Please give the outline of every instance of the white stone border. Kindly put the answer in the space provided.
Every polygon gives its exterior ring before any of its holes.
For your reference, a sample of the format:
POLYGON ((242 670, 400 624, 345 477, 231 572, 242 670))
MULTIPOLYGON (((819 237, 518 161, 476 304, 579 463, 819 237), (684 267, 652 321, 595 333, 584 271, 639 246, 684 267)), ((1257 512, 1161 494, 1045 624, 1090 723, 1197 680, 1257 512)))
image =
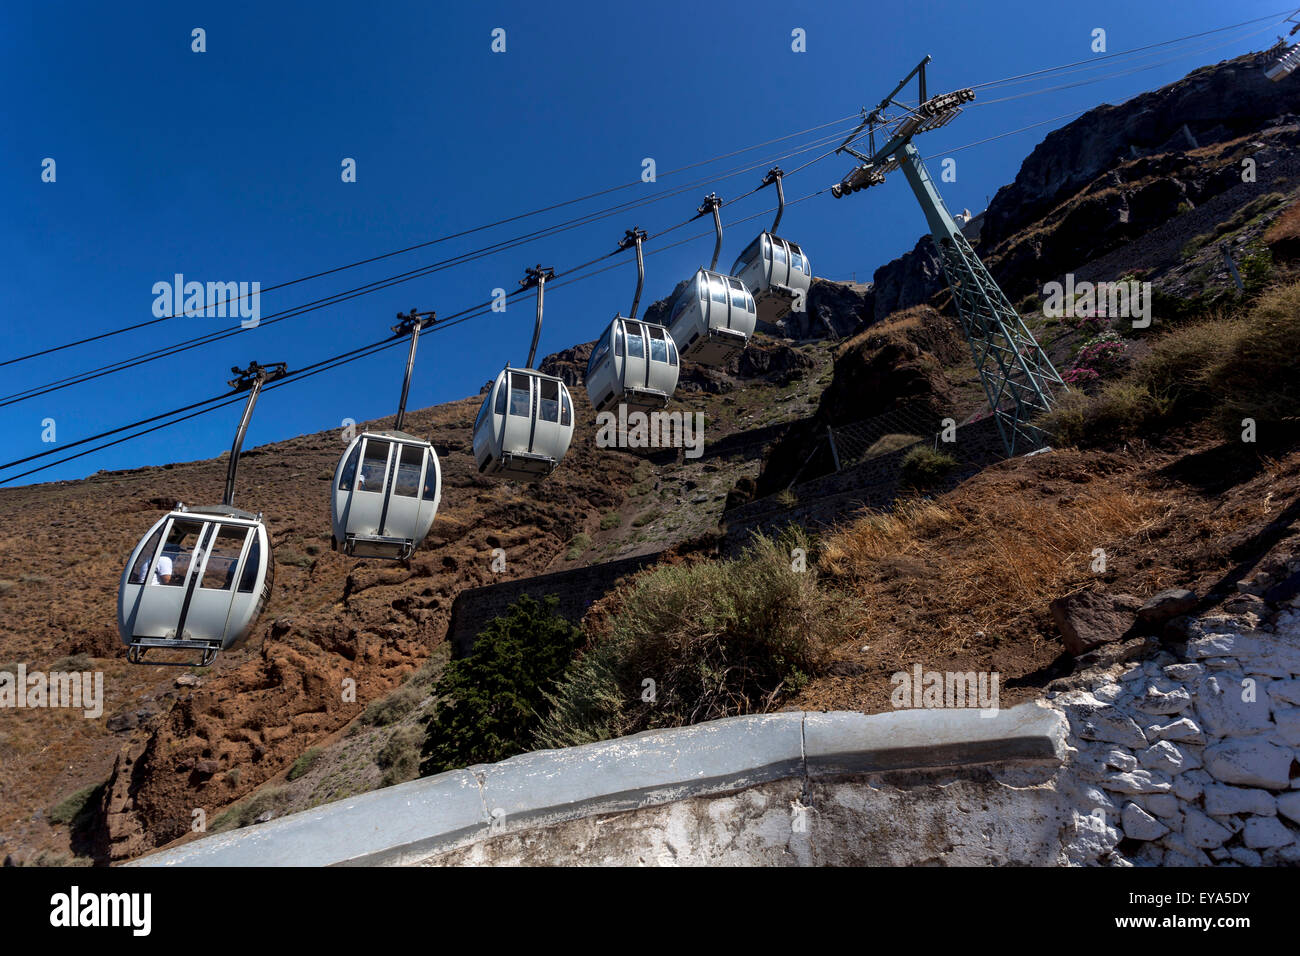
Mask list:
POLYGON ((479 765, 385 788, 228 833, 216 834, 143 857, 131 866, 301 866, 402 864, 500 833, 606 813, 627 811, 697 796, 733 791, 778 779, 938 769, 996 763, 1063 763, 1068 725, 1061 713, 1037 701, 983 715, 977 710, 915 710, 869 715, 853 712, 793 712, 722 719, 684 728, 654 731, 567 749, 531 752, 492 765, 479 765))

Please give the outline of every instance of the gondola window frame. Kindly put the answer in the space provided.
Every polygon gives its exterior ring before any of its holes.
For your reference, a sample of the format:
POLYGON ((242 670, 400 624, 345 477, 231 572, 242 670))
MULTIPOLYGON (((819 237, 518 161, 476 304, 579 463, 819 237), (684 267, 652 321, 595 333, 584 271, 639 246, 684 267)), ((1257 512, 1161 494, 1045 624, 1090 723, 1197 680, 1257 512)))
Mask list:
POLYGON ((668 363, 668 350, 666 342, 666 332, 660 328, 647 326, 646 330, 649 334, 649 356, 651 361, 657 361, 663 363, 668 363))
POLYGON ((552 423, 558 423, 560 416, 560 396, 559 381, 548 378, 536 378, 538 393, 537 420, 552 423), (554 389, 554 399, 547 398, 545 392, 548 387, 554 389))
POLYGON ((440 495, 440 482, 439 469, 436 463, 436 454, 431 447, 427 451, 425 457, 425 468, 422 483, 421 500, 428 502, 438 501, 440 495))
POLYGON ((128 584, 139 586, 145 585, 154 574, 159 550, 162 544, 166 523, 160 523, 154 532, 146 542, 144 548, 139 552, 128 579, 128 584))
POLYGON ((390 439, 366 435, 362 439, 363 449, 358 470, 358 477, 354 492, 361 492, 384 495, 392 468, 393 446, 397 443, 390 439), (371 447, 382 444, 387 447, 382 467, 378 474, 378 480, 373 482, 366 476, 367 463, 376 462, 380 459, 370 456, 371 447))
POLYGON ((359 466, 362 447, 364 443, 364 439, 354 444, 341 472, 337 490, 350 492, 354 490, 357 473, 359 466))
POLYGON ((201 548, 208 522, 192 517, 173 517, 169 519, 165 530, 159 557, 166 555, 172 561, 172 571, 169 582, 163 583, 157 581, 156 568, 150 573, 145 586, 156 586, 185 588, 196 565, 200 564, 203 556, 201 548), (182 549, 179 545, 172 554, 167 553, 172 531, 181 523, 197 525, 197 536, 193 539, 193 543, 182 549), (186 558, 185 575, 177 581, 176 567, 179 559, 183 554, 186 558))
POLYGON ((260 546, 261 536, 258 532, 258 528, 249 528, 251 532, 250 541, 244 558, 245 562, 239 573, 239 579, 236 589, 236 593, 255 593, 255 587, 259 574, 261 561, 260 546))
POLYGON ((392 494, 408 498, 421 498, 421 481, 427 458, 427 449, 419 445, 404 442, 399 444, 400 450, 396 457, 392 494), (412 477, 411 464, 408 459, 408 452, 417 457, 414 469, 413 481, 403 485, 404 477, 408 479, 412 477))
POLYGON ((216 527, 211 535, 200 578, 197 585, 200 589, 214 591, 224 591, 235 593, 235 585, 240 577, 241 563, 248 546, 251 529, 244 525, 237 525, 224 522, 210 522, 216 527), (212 560, 213 556, 223 557, 216 552, 221 538, 230 528, 243 533, 238 552, 235 556, 232 564, 227 565, 224 583, 216 588, 208 585, 208 572, 213 566, 212 560))
POLYGON ((626 357, 644 359, 646 355, 646 348, 641 327, 637 324, 629 323, 626 332, 626 357))

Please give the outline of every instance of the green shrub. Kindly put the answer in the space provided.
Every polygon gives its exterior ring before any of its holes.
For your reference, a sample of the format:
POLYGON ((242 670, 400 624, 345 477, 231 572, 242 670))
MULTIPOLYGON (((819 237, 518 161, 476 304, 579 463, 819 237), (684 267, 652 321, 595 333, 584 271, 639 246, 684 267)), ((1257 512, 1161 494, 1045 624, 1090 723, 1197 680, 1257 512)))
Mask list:
POLYGON ((1048 414, 1039 419, 1037 423, 1041 429, 1054 443, 1064 446, 1085 446, 1089 432, 1090 413, 1093 405, 1093 398, 1083 391, 1072 390, 1059 397, 1048 414))
POLYGON ((945 452, 938 451, 926 445, 921 445, 914 448, 904 456, 901 465, 901 477, 904 484, 918 489, 932 486, 957 467, 958 463, 956 459, 945 452))
POLYGON ((102 792, 103 783, 81 788, 61 801, 49 810, 48 819, 52 825, 73 825, 84 821, 89 813, 93 811, 93 798, 102 792))
POLYGON ((572 538, 570 542, 570 546, 566 554, 566 560, 572 561, 577 559, 590 547, 591 541, 590 536, 585 533, 579 533, 572 538))
POLYGON ((292 766, 287 775, 289 781, 296 780, 309 772, 321 756, 322 751, 320 747, 312 747, 299 756, 292 766))
POLYGON ((268 786, 259 791, 248 800, 232 807, 217 817, 208 827, 208 832, 212 833, 249 826, 256 822, 257 818, 268 812, 278 813, 285 807, 290 789, 282 786, 268 786))
POLYGON ((1185 243, 1180 252, 1180 257, 1184 260, 1192 258, 1203 248, 1215 238, 1214 234, 1208 233, 1199 235, 1185 243))
POLYGON ((419 774, 420 755, 424 739, 424 734, 421 728, 413 724, 407 724, 397 729, 376 756, 376 763, 384 772, 380 786, 390 786, 416 778, 419 774))
POLYGON ((1166 418, 1171 403, 1167 400, 1157 397, 1147 385, 1123 380, 1108 385, 1093 397, 1077 390, 1063 395, 1050 413, 1039 422, 1040 427, 1056 444, 1086 447, 1098 443, 1098 439, 1110 442, 1124 441, 1154 431, 1166 418))
POLYGON ((50 666, 50 671, 65 672, 82 672, 94 670, 94 660, 88 654, 79 653, 73 655, 60 658, 52 662, 50 666))
POLYGON ((420 683, 408 682, 382 698, 372 702, 363 713, 360 719, 361 724, 378 727, 391 725, 413 711, 427 695, 427 690, 420 683))
POLYGON ((1205 372, 1218 357, 1235 348, 1243 329, 1242 322, 1220 316, 1185 326, 1155 340, 1151 346, 1151 352, 1135 367, 1130 379, 1146 386, 1154 393, 1164 395, 1180 408, 1203 401, 1206 397, 1205 372))
POLYGON ((561 677, 583 639, 582 631, 557 614, 558 599, 551 595, 543 603, 525 594, 501 616, 491 621, 477 637, 472 655, 450 662, 434 690, 440 700, 428 721, 420 771, 425 776, 478 763, 498 761, 528 749, 531 738, 546 704, 546 694, 561 677))
POLYGON ((759 537, 736 559, 661 566, 634 578, 616 591, 616 608, 549 698, 552 707, 535 735, 539 746, 562 747, 621 736, 652 728, 681 726, 725 716, 769 711, 825 667, 829 644, 843 633, 848 602, 819 586, 814 569, 792 570, 793 547, 812 548, 801 532, 790 530, 777 540, 759 537))
POLYGON ((1300 413, 1300 379, 1295 370, 1296 357, 1300 354, 1300 287, 1300 283, 1269 290, 1260 297, 1232 340, 1232 347, 1213 357, 1203 375, 1212 398, 1214 421, 1228 438, 1240 432, 1242 418, 1254 418, 1262 433, 1282 427, 1292 430, 1300 413))
POLYGON ((1260 294, 1272 281, 1274 273, 1274 261, 1272 251, 1266 247, 1249 248, 1239 263, 1239 272, 1242 279, 1244 295, 1251 298, 1260 294))
POLYGON ((600 529, 603 531, 619 527, 622 522, 622 516, 616 511, 612 511, 602 516, 600 523, 600 529))

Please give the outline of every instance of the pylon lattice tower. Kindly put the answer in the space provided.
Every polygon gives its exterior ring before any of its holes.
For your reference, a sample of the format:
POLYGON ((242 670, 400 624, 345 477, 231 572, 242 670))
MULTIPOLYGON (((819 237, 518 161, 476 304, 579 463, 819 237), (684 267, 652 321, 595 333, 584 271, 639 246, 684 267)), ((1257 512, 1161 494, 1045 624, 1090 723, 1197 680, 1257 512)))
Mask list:
POLYGON ((929 55, 888 94, 837 149, 863 161, 831 189, 836 198, 885 182, 885 175, 901 168, 924 212, 980 379, 1009 457, 1042 444, 1042 436, 1031 420, 1052 407, 1052 388, 1067 389, 1059 373, 978 256, 947 207, 912 140, 913 136, 945 126, 961 113, 960 104, 975 99, 970 88, 927 98, 925 70, 929 55), (917 78, 919 95, 915 109, 894 99, 913 77, 917 78), (865 155, 851 145, 865 134, 870 148, 865 155), (878 150, 875 145, 875 132, 882 128, 890 137, 878 150))

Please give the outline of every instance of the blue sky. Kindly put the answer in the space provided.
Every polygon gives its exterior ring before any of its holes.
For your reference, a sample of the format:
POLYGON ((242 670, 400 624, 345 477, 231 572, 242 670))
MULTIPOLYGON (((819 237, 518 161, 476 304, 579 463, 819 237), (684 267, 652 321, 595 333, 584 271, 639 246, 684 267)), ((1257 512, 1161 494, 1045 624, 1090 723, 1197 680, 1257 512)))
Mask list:
MULTIPOLYGON (((712 3, 321 3, 5 3, 0 11, 0 251, 4 338, 0 360, 153 318, 154 284, 173 277, 272 285, 641 178, 642 158, 653 157, 661 177, 590 201, 262 295, 262 316, 626 201, 645 198, 748 163, 763 166, 635 210, 113 375, 0 408, 0 462, 28 455, 221 393, 232 365, 285 360, 292 370, 384 337, 398 312, 416 306, 448 315, 516 287, 525 267, 539 262, 561 271, 604 254, 633 224, 654 232, 687 219, 709 190, 727 199, 756 187, 771 160, 841 126, 666 177, 668 170, 843 118, 876 101, 927 52, 932 94, 1090 57, 1093 28, 1105 28, 1110 53, 1276 13, 1279 1, 1053 4, 1035 0, 885 4, 744 2, 712 3), (357 160, 357 182, 340 181, 343 158, 357 160), (206 53, 190 51, 194 27, 206 30, 206 53), (806 30, 807 53, 790 50, 794 28, 806 30), (490 51, 496 27, 506 29, 506 53, 490 51), (56 160, 56 182, 40 181, 44 158, 56 160), (56 445, 41 443, 45 419, 55 421, 56 445)), ((917 143, 932 165, 963 145, 1159 86, 1198 66, 1269 45, 1280 30, 1264 23, 1158 51, 1127 64, 994 90, 983 101, 1140 66, 1140 72, 975 108, 917 143)), ((838 202, 827 193, 787 209, 781 233, 805 245, 818 276, 866 279, 880 265, 915 245, 925 222, 901 176, 838 202)), ((396 348, 265 394, 245 447, 395 412, 405 349, 396 348)), ((532 300, 515 298, 505 311, 423 337, 412 388, 413 409, 473 394, 507 362, 524 363, 532 327, 532 300)), ((239 323, 229 318, 183 317, 3 368, 3 396, 239 323)), ((228 447, 239 411, 229 407, 22 480, 43 481, 215 455, 228 447)), ((631 297, 636 273, 629 252, 622 267, 548 294, 541 354, 594 338, 631 297)), ((957 181, 942 186, 950 208, 980 210, 1043 136, 1069 118, 957 152, 957 181)), ((665 294, 712 254, 711 236, 647 257, 646 303, 665 294)), ((785 181, 790 201, 837 182, 851 163, 831 156, 785 181)), ((728 232, 721 260, 723 269, 767 221, 766 215, 728 232)), ((725 220, 747 217, 774 204, 770 189, 724 209, 725 220)), ((780 161, 787 171, 826 150, 823 146, 780 161)), ((697 222, 659 245, 700 232, 697 222)))

